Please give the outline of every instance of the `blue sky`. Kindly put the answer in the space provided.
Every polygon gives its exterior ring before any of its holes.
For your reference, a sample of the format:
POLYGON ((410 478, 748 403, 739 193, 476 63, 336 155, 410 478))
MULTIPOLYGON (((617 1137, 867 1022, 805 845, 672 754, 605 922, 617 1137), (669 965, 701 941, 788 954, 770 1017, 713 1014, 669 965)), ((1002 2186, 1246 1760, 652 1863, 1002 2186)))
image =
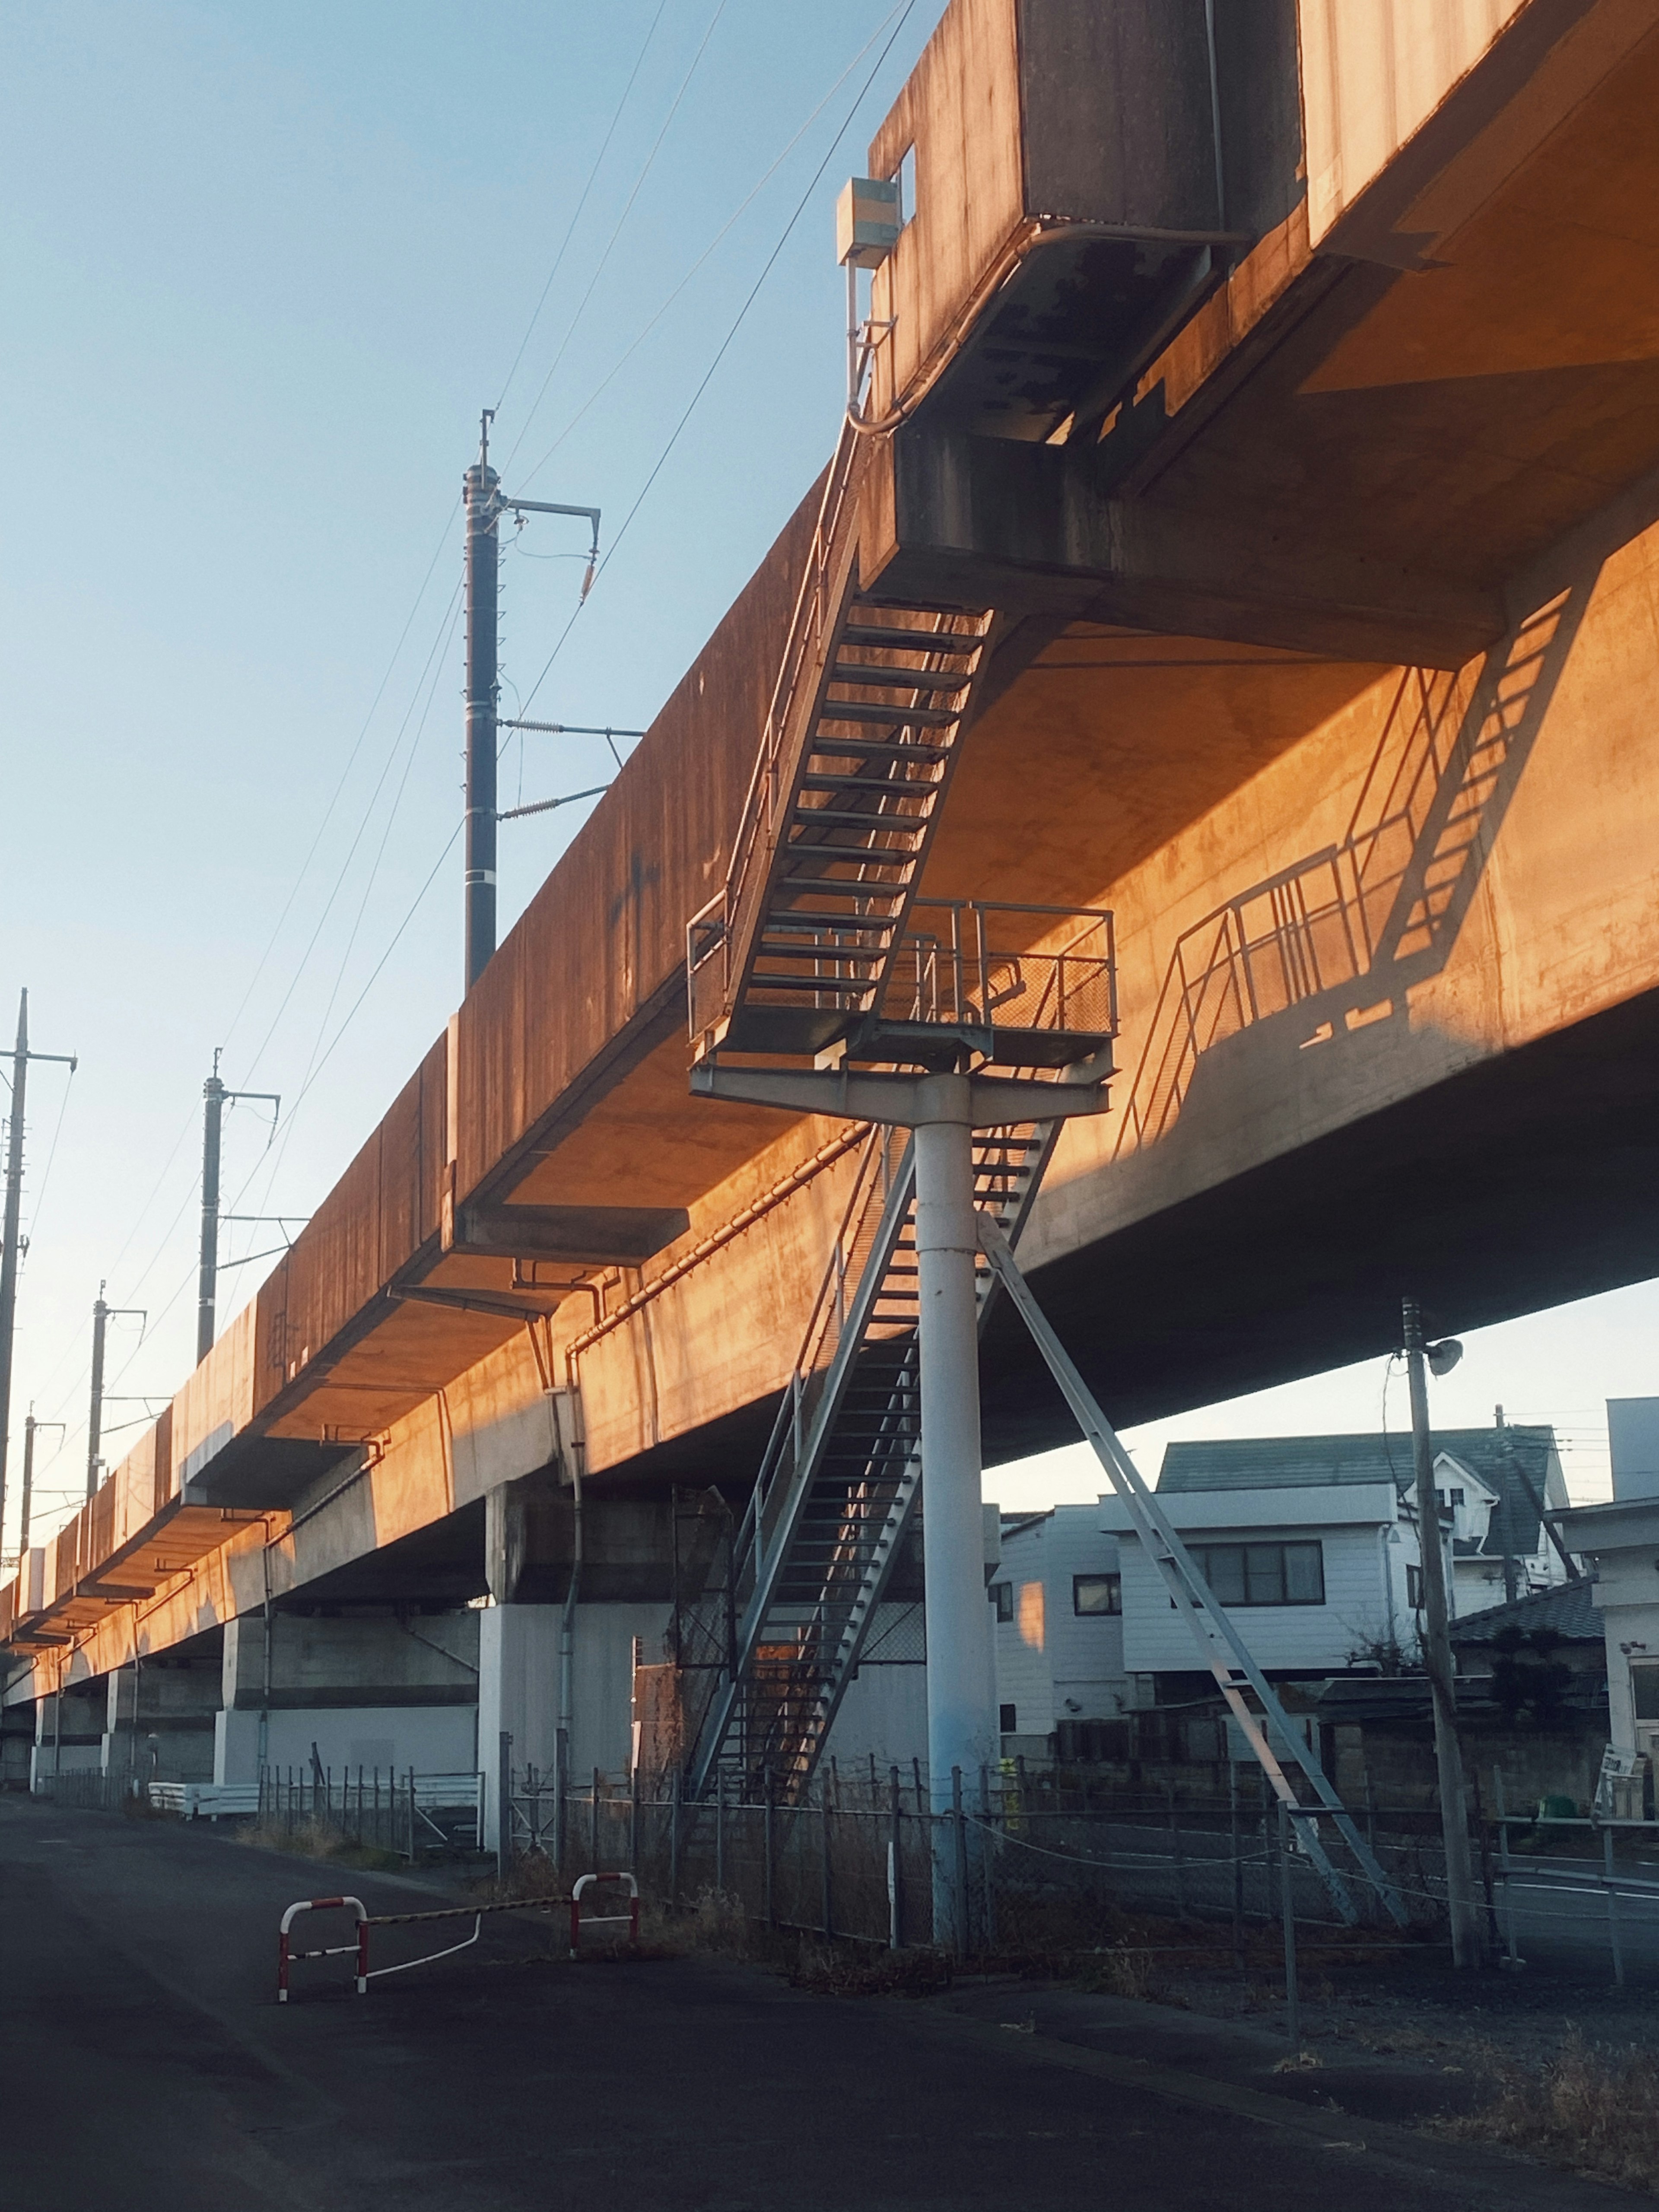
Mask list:
MULTIPOLYGON (((834 437, 844 371, 832 201, 941 12, 938 0, 781 8, 762 0, 610 0, 606 6, 121 4, 15 0, 0 27, 7 529, 0 537, 8 831, 0 882, 0 1033, 27 983, 36 1045, 82 1055, 71 1085, 51 1066, 33 1073, 13 1438, 28 1404, 70 1429, 40 1480, 45 1528, 82 1486, 89 1310, 97 1289, 149 1317, 113 1325, 111 1391, 170 1395, 191 1363, 200 1086, 221 1044, 228 1083, 284 1095, 274 1142, 262 1109, 240 1108, 227 1125, 229 1210, 305 1215, 332 1182, 459 997, 459 486, 483 405, 501 402, 495 447, 509 489, 603 507, 610 564, 534 697, 541 719, 644 726, 821 465, 834 437), (842 125, 847 132, 667 460, 668 441, 842 125)), ((1646 1291, 1488 1337, 1455 1387, 1526 1412, 1598 1420, 1601 1394, 1643 1389, 1654 1301, 1646 1291)), ((507 711, 536 684, 576 605, 579 529, 538 520, 502 577, 507 711)), ((1199 1420, 1295 1428, 1371 1425, 1380 1369, 1199 1420)), ((599 782, 602 747, 533 738, 504 763, 504 805, 599 782)), ((502 830, 504 927, 580 823, 576 808, 502 830)), ((1005 1498, 1093 1494, 1093 1474, 1068 1459, 1000 1478, 1005 1498)), ((255 1287, 257 1263, 224 1279, 222 1316, 255 1287)), ((253 1224, 226 1231, 228 1258, 273 1241, 253 1224)), ((112 1461, 143 1406, 110 1407, 112 1461)))

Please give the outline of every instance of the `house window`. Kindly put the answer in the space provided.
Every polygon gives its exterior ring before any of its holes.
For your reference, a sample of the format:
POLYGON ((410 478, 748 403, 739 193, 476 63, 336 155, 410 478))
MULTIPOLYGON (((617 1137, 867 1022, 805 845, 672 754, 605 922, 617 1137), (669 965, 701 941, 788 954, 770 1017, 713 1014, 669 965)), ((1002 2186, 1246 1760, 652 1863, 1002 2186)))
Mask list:
POLYGON ((1644 1721, 1659 1721, 1659 1664, 1638 1662, 1631 1665, 1631 1678, 1635 1719, 1644 1721))
POLYGON ((1121 1612, 1121 1577, 1118 1573, 1073 1575, 1073 1613, 1079 1616, 1119 1615, 1121 1612))
POLYGON ((1017 1733, 1017 1706, 1012 1704, 1001 1704, 1000 1707, 1000 1733, 1006 1735, 1017 1733))
POLYGON ((1437 1501, 1442 1509, 1462 1510, 1466 1504, 1466 1492, 1463 1487, 1454 1487, 1448 1490, 1436 1489, 1437 1501))
POLYGON ((1325 1601, 1322 1543, 1317 1540, 1281 1542, 1199 1545, 1191 1547, 1193 1556, 1218 1602, 1227 1607, 1322 1605, 1325 1601))
POLYGON ((1012 1622, 1013 1616, 1012 1586, 1011 1582, 993 1583, 989 1587, 988 1595, 995 1608, 995 1618, 998 1622, 1012 1622))
POLYGON ((1421 1567, 1414 1563, 1407 1565, 1407 1598, 1408 1607, 1414 1610, 1421 1610, 1424 1603, 1423 1575, 1421 1567))

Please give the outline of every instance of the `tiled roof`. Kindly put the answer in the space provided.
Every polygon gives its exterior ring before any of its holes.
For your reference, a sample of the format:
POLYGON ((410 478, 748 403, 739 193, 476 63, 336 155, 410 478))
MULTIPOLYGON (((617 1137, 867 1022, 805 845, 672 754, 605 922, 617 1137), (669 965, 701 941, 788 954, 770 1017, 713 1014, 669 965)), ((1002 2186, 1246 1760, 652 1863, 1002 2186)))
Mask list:
POLYGON ((1586 1577, 1532 1594, 1454 1620, 1449 1626, 1453 1644, 1489 1644, 1499 1631, 1511 1626, 1529 1631, 1547 1626, 1570 1642, 1599 1644, 1603 1641, 1603 1618, 1593 1603, 1591 1582, 1586 1577))
MULTIPOLYGON (((1403 1494, 1413 1483, 1413 1447, 1409 1433, 1385 1432, 1172 1443, 1167 1445, 1157 1487, 1163 1492, 1203 1492, 1390 1482, 1403 1494)), ((1449 1453, 1510 1504, 1510 1547, 1520 1556, 1536 1552, 1540 1533, 1537 1512, 1510 1462, 1511 1453, 1542 1496, 1555 1451, 1553 1431, 1547 1426, 1434 1430, 1431 1437, 1436 1454, 1449 1453)), ((1502 1506, 1494 1509, 1482 1555, 1500 1558, 1504 1548, 1502 1506)), ((1567 1503, 1558 1482, 1553 1503, 1567 1503)))

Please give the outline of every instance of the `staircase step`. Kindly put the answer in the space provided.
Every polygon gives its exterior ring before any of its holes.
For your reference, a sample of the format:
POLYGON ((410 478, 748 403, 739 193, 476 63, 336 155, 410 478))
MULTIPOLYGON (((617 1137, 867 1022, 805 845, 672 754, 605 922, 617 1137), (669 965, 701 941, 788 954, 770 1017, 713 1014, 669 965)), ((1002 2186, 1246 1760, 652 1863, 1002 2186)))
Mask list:
POLYGON ((849 1004, 862 1005, 868 998, 872 986, 854 979, 839 980, 823 976, 755 973, 748 978, 750 988, 760 991, 781 990, 797 994, 809 991, 819 998, 830 998, 849 1004))
MULTIPOLYGON (((790 827, 823 823, 848 824, 865 830, 889 833, 900 830, 908 830, 914 836, 921 835, 928 825, 925 814, 899 812, 896 810, 878 807, 861 810, 798 805, 790 815, 790 827)), ((899 787, 877 785, 872 787, 871 796, 877 799, 896 793, 899 787)))
POLYGON ((818 737, 815 739, 814 750, 823 749, 822 732, 826 723, 848 721, 939 728, 951 727, 962 720, 960 709, 927 706, 892 707, 882 702, 823 700, 817 719, 818 737))
MULTIPOLYGON (((832 861, 839 858, 860 857, 860 866, 903 872, 906 881, 904 886, 872 885, 867 878, 843 878, 816 874, 781 876, 775 880, 779 888, 809 890, 825 896, 844 896, 852 900, 868 895, 871 890, 898 891, 906 887, 915 872, 912 861, 903 855, 887 860, 878 854, 866 857, 838 854, 833 848, 816 848, 823 858, 832 861)), ((789 848, 790 858, 812 852, 815 848, 789 848)))
MULTIPOLYGON (((787 908, 769 915, 763 926, 763 939, 776 933, 796 928, 804 933, 821 929, 839 933, 877 935, 890 939, 897 917, 894 915, 850 916, 799 908, 787 908)), ((878 890, 874 895, 896 899, 902 895, 896 890, 878 890)))
MULTIPOLYGON (((848 791, 878 793, 925 793, 937 790, 937 781, 933 775, 899 778, 860 774, 832 774, 814 772, 802 775, 798 782, 798 790, 848 791)), ((914 755, 915 748, 907 748, 904 754, 907 760, 914 755)))
POLYGON ((869 647, 879 650, 910 650, 930 653, 941 651, 965 654, 977 652, 984 642, 983 635, 945 630, 923 630, 849 622, 841 633, 841 644, 850 647, 869 647))
POLYGON ((840 738, 821 733, 815 738, 810 749, 810 758, 854 757, 908 763, 911 762, 941 763, 949 757, 950 747, 918 740, 908 744, 852 736, 840 738))
POLYGON ((860 665, 839 662, 830 669, 827 682, 872 688, 959 691, 967 689, 973 679, 972 672, 909 670, 872 663, 860 665))

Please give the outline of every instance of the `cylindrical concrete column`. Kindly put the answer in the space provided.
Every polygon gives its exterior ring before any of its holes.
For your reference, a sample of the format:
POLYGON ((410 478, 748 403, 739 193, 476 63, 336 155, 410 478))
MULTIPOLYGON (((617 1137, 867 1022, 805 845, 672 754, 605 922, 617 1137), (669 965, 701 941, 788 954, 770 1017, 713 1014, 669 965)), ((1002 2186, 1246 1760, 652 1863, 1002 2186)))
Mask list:
POLYGON ((971 1946, 970 1900, 963 1893, 963 1867, 980 1863, 978 1850, 963 1852, 951 1829, 954 1770, 976 1781, 981 1765, 994 1755, 989 1613, 984 1580, 972 1143, 966 1079, 935 1079, 942 1111, 960 1116, 921 1123, 915 1130, 916 1242, 919 1270, 921 1401, 930 1793, 934 1824, 933 1879, 935 1941, 961 1950, 971 1946))

